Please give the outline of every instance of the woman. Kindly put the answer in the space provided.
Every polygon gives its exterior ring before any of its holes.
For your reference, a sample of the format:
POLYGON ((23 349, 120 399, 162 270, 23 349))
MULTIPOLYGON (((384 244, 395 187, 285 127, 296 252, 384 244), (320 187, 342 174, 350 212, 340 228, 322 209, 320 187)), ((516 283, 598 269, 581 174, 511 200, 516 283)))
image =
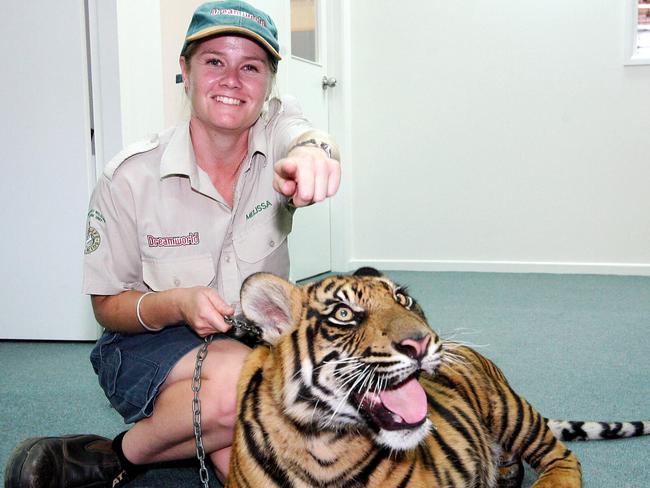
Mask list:
MULTIPOLYGON (((280 54, 275 26, 269 16, 242 1, 207 2, 194 12, 180 57, 183 82, 192 107, 191 121, 125 150, 108 165, 91 198, 85 261, 84 291, 90 295, 97 320, 106 330, 90 356, 107 397, 125 420, 136 424, 112 440, 91 436, 31 439, 17 447, 10 460, 7 472, 22 471, 21 478, 11 479, 7 486, 36 486, 38 477, 47 475, 54 485, 65 486, 65 479, 76 479, 79 487, 102 481, 115 487, 133 478, 147 464, 195 456, 191 384, 197 349, 207 335, 229 330, 223 316, 235 314, 241 282, 253 272, 268 271, 287 277, 289 269, 286 237, 290 229, 293 209, 333 196, 339 185, 340 169, 336 147, 326 134, 312 130, 293 100, 269 99, 280 54), (60 475, 60 484, 50 477, 60 475)), ((203 365, 201 393, 203 443, 222 481, 227 475, 235 412, 235 391, 240 369, 250 349, 236 341, 217 336, 203 365)))

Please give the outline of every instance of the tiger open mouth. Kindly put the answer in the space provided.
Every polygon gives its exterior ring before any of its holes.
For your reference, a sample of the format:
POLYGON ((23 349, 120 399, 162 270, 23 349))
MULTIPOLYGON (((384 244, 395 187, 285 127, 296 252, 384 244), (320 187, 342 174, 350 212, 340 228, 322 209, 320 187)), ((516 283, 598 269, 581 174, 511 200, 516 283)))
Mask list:
POLYGON ((392 430, 414 429, 425 423, 427 411, 427 401, 426 394, 414 375, 401 383, 393 386, 378 393, 374 392, 356 393, 355 398, 360 410, 372 424, 381 429, 392 430))

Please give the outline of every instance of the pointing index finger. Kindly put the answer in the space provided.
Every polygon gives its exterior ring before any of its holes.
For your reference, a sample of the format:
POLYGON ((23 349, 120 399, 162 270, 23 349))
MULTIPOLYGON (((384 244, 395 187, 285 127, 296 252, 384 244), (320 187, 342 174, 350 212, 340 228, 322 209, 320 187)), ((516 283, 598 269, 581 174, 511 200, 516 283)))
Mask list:
POLYGON ((284 179, 295 179, 298 167, 297 163, 289 159, 282 159, 275 164, 275 171, 277 175, 284 179))

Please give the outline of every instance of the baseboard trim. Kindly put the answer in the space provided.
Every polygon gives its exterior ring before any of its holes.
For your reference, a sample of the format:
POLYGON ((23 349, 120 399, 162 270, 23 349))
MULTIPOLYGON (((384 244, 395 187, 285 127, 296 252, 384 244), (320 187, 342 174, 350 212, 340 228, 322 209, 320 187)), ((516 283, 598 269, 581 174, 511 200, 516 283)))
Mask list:
POLYGON ((434 260, 411 260, 353 259, 348 262, 348 271, 364 266, 371 266, 385 270, 458 272, 525 273, 574 274, 620 275, 631 276, 650 276, 650 264, 642 263, 593 263, 571 262, 541 262, 507 261, 456 261, 434 260))

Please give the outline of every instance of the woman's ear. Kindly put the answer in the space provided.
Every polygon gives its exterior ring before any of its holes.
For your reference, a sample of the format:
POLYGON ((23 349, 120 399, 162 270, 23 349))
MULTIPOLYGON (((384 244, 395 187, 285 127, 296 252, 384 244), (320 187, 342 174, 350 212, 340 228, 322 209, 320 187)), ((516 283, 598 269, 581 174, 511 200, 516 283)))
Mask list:
POLYGON ((269 80, 265 96, 265 102, 269 102, 268 101, 271 97, 275 84, 275 77, 276 76, 272 75, 270 80, 269 80))
POLYGON ((185 92, 188 93, 189 89, 189 67, 187 66, 186 59, 184 56, 180 56, 179 61, 179 63, 182 75, 184 88, 185 92))
POLYGON ((241 288, 241 302, 242 310, 247 319, 259 326, 262 331, 263 340, 272 345, 276 344, 281 336, 289 330, 293 329, 299 319, 301 310, 300 291, 298 287, 279 277, 268 273, 256 273, 247 278, 241 288))

